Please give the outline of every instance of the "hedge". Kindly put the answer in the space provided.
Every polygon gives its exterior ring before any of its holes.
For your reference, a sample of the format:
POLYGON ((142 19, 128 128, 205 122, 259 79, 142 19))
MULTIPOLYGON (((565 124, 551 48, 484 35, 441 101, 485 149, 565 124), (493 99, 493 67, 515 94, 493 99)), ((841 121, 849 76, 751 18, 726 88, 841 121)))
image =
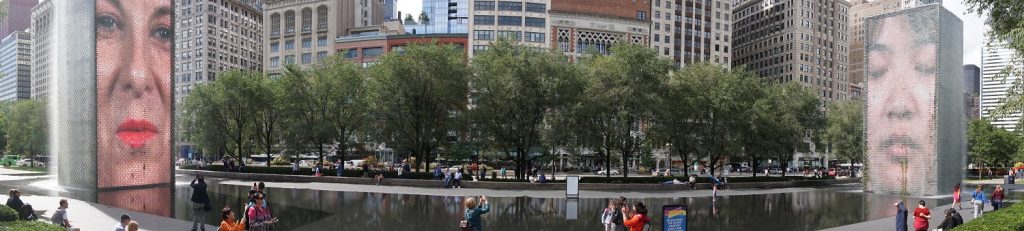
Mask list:
MULTIPOLYGON (((510 178, 506 179, 502 179, 500 178, 496 179, 487 177, 489 178, 482 179, 481 181, 492 182, 512 182, 525 183, 529 183, 529 181, 524 179, 519 180, 510 178)), ((547 183, 565 183, 565 180, 548 180, 547 183)))
MULTIPOLYGON (((313 176, 313 169, 309 168, 302 168, 297 172, 293 173, 291 167, 277 167, 255 166, 246 166, 244 170, 239 172, 248 173, 273 174, 286 175, 300 175, 313 176)), ((223 165, 208 165, 202 168, 194 165, 185 165, 180 168, 185 169, 219 171, 223 172, 227 170, 223 165)), ((433 179, 433 172, 412 172, 407 174, 402 178, 413 179, 433 179)), ((362 170, 358 170, 342 169, 342 177, 362 177, 363 173, 362 170)), ((321 172, 325 176, 336 176, 335 171, 325 167, 321 172)), ((397 171, 384 171, 385 178, 397 178, 397 171)), ((378 171, 371 171, 372 173, 376 173, 378 171)))
MULTIPOLYGON (((688 181, 689 177, 584 177, 580 179, 580 183, 616 183, 639 184, 657 184, 677 179, 680 181, 688 181)), ((758 177, 728 177, 727 180, 730 183, 755 182, 771 182, 786 181, 809 180, 821 180, 836 179, 833 177, 826 177, 818 178, 798 176, 774 177, 775 176, 765 177, 760 176, 758 177)), ((696 177, 697 183, 710 183, 711 181, 709 177, 705 176, 696 177)))
POLYGON ((0 222, 0 230, 7 231, 63 231, 67 229, 41 220, 39 221, 24 221, 4 222, 0 222))
MULTIPOLYGON (((984 216, 981 217, 954 228, 953 231, 1003 231, 1024 230, 1024 206, 1017 206, 1014 204, 996 211, 985 212, 984 216)), ((940 222, 943 216, 938 216, 940 222)), ((940 213, 932 213, 936 215, 940 213)))
POLYGON ((0 206, 0 222, 8 222, 15 221, 18 219, 18 215, 17 211, 7 206, 0 206))

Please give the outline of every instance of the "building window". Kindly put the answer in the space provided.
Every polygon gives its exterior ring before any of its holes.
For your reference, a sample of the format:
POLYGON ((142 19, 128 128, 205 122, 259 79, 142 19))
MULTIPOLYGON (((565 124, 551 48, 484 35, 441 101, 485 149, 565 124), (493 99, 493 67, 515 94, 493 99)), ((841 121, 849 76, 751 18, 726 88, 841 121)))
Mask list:
POLYGON ((542 28, 545 27, 545 18, 526 17, 525 20, 525 26, 530 27, 538 27, 542 28))
POLYGON ((326 6, 319 6, 317 9, 317 14, 318 30, 325 30, 327 29, 328 15, 328 10, 326 6))
POLYGON ((661 26, 660 28, 660 23, 656 22, 655 23, 655 27, 654 25, 655 30, 660 30, 661 26))
POLYGON ((546 12, 546 4, 540 3, 527 3, 526 6, 526 11, 529 12, 535 12, 542 13, 546 12))
POLYGON ((328 44, 327 36, 318 36, 318 46, 323 47, 323 46, 327 46, 328 44))
POLYGON ((498 19, 498 25, 515 26, 522 26, 522 17, 516 16, 499 16, 498 19))
POLYGON ((494 16, 490 15, 475 15, 474 18, 474 24, 477 25, 494 25, 495 21, 494 16))
POLYGON ((350 50, 346 50, 345 54, 345 58, 356 58, 358 53, 357 53, 356 49, 348 49, 350 50))
POLYGON ((302 32, 310 32, 312 29, 312 10, 308 8, 306 8, 302 10, 302 26, 301 28, 302 32))
POLYGON ((293 11, 286 11, 285 14, 285 32, 286 34, 295 32, 295 12, 293 11))
POLYGON ((286 40, 285 43, 285 50, 294 50, 295 48, 294 40, 286 40))
POLYGON ((270 60, 270 67, 276 67, 280 66, 280 62, 279 57, 271 57, 270 60))
POLYGON ((280 47, 279 46, 279 42, 273 42, 271 43, 270 44, 271 52, 278 52, 280 47))
POLYGON ((284 58, 284 64, 288 65, 289 64, 294 64, 295 62, 295 60, 294 55, 286 55, 284 58))
POLYGON ((498 2, 498 10, 503 11, 523 11, 522 7, 522 2, 515 2, 502 1, 498 2))
POLYGON ((317 52, 316 59, 317 61, 321 61, 325 59, 327 56, 327 52, 325 51, 320 51, 322 52, 317 52))
POLYGON ((545 35, 544 33, 526 32, 525 31, 526 41, 527 42, 545 43, 545 35))
POLYGON ((522 33, 519 31, 498 31, 498 37, 508 39, 512 41, 516 41, 517 42, 522 41, 522 37, 521 39, 522 33))
POLYGON ((646 20, 647 16, 646 18, 646 12, 644 11, 637 11, 637 19, 642 20, 646 20))
POLYGON ((473 48, 474 51, 484 51, 489 49, 490 48, 486 45, 474 45, 473 48))
POLYGON ((489 30, 475 30, 474 33, 474 39, 477 40, 492 40, 494 39, 493 35, 493 31, 489 30))
POLYGON ((312 63, 312 54, 308 53, 305 53, 301 55, 301 60, 302 64, 308 64, 312 63))
POLYGON ((303 38, 302 39, 302 48, 311 48, 312 46, 311 38, 307 37, 303 38))
POLYGON ((474 6, 474 10, 487 11, 494 11, 495 9, 495 2, 493 1, 476 1, 474 6))
POLYGON ((379 47, 374 47, 376 48, 363 48, 362 51, 362 57, 367 58, 376 57, 381 55, 383 51, 383 48, 379 47))
MULTIPOLYGON (((654 37, 654 41, 656 42, 660 42, 660 36, 658 35, 654 35, 656 36, 652 36, 654 37)), ((656 49, 657 51, 657 48, 656 49)))

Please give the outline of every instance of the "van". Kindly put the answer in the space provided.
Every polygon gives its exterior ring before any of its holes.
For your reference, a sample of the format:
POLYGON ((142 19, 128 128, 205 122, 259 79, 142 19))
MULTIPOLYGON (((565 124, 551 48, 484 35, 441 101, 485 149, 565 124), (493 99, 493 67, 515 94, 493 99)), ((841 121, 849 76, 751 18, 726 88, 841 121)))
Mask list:
POLYGON ((5 166, 15 166, 20 159, 21 161, 21 157, 18 155, 4 155, 2 159, 0 159, 0 165, 5 166))

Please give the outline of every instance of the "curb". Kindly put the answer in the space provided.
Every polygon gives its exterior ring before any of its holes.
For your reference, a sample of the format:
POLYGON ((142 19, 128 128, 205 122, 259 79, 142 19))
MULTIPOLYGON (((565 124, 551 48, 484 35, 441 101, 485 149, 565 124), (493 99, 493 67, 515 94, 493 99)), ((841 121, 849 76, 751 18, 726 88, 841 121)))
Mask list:
MULTIPOLYGON (((253 173, 244 173, 181 169, 177 169, 176 174, 196 175, 200 174, 208 177, 225 178, 248 181, 291 182, 311 182, 371 185, 375 185, 376 181, 371 178, 364 178, 325 176, 320 177, 300 175, 288 175, 253 173)), ((744 182, 732 183, 728 185, 730 189, 753 188, 759 189, 797 187, 812 187, 856 183, 862 182, 860 178, 851 178, 847 179, 789 181, 767 182, 744 182)), ((505 189, 514 190, 566 190, 566 183, 548 183, 544 184, 532 183, 509 182, 463 181, 463 188, 505 189)), ((691 190, 689 185, 634 184, 583 183, 579 183, 579 190, 691 190)), ((381 185, 436 188, 442 186, 438 180, 403 179, 386 178, 381 181, 381 185)), ((697 183, 696 189, 708 189, 712 186, 708 183, 697 183)))

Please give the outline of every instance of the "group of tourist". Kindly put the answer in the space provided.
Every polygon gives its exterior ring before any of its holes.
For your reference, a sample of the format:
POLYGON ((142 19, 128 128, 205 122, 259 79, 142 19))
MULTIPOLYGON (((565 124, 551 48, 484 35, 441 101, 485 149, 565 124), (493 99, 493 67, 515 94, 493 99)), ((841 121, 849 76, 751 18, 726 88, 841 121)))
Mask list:
MULTIPOLYGON (((34 210, 30 204, 24 203, 21 199, 22 194, 20 190, 16 189, 11 189, 9 192, 9 196, 5 206, 12 208, 17 212, 19 220, 30 221, 36 221, 38 218, 34 210)), ((58 203, 58 208, 55 210, 50 219, 51 223, 66 229, 76 231, 81 229, 71 225, 68 212, 69 204, 67 199, 60 199, 58 203)), ((137 231, 140 227, 139 223, 135 221, 127 214, 121 214, 119 223, 115 224, 114 231, 137 231)))
POLYGON ((650 219, 647 214, 647 209, 645 204, 641 202, 636 202, 632 204, 628 203, 625 197, 620 197, 616 199, 609 200, 608 207, 603 210, 601 214, 601 221, 604 226, 604 231, 626 231, 628 227, 628 231, 641 231, 650 228, 645 228, 645 226, 650 226, 650 219))
MULTIPOLYGON (((970 203, 973 207, 973 213, 975 220, 983 215, 986 202, 989 202, 995 211, 1002 207, 1004 196, 1004 190, 1002 185, 997 185, 988 197, 983 190, 985 185, 978 185, 971 194, 971 199, 970 203)), ((962 203, 961 188, 961 184, 957 183, 954 187, 953 194, 953 202, 952 206, 944 211, 944 218, 937 228, 940 230, 951 230, 955 227, 962 225, 964 221, 958 210, 963 210, 962 203)), ((914 223, 914 230, 921 231, 926 231, 929 227, 929 220, 933 218, 924 200, 919 200, 917 208, 913 211, 914 223)), ((897 207, 896 231, 903 231, 907 230, 907 210, 902 199, 893 205, 897 207)))

